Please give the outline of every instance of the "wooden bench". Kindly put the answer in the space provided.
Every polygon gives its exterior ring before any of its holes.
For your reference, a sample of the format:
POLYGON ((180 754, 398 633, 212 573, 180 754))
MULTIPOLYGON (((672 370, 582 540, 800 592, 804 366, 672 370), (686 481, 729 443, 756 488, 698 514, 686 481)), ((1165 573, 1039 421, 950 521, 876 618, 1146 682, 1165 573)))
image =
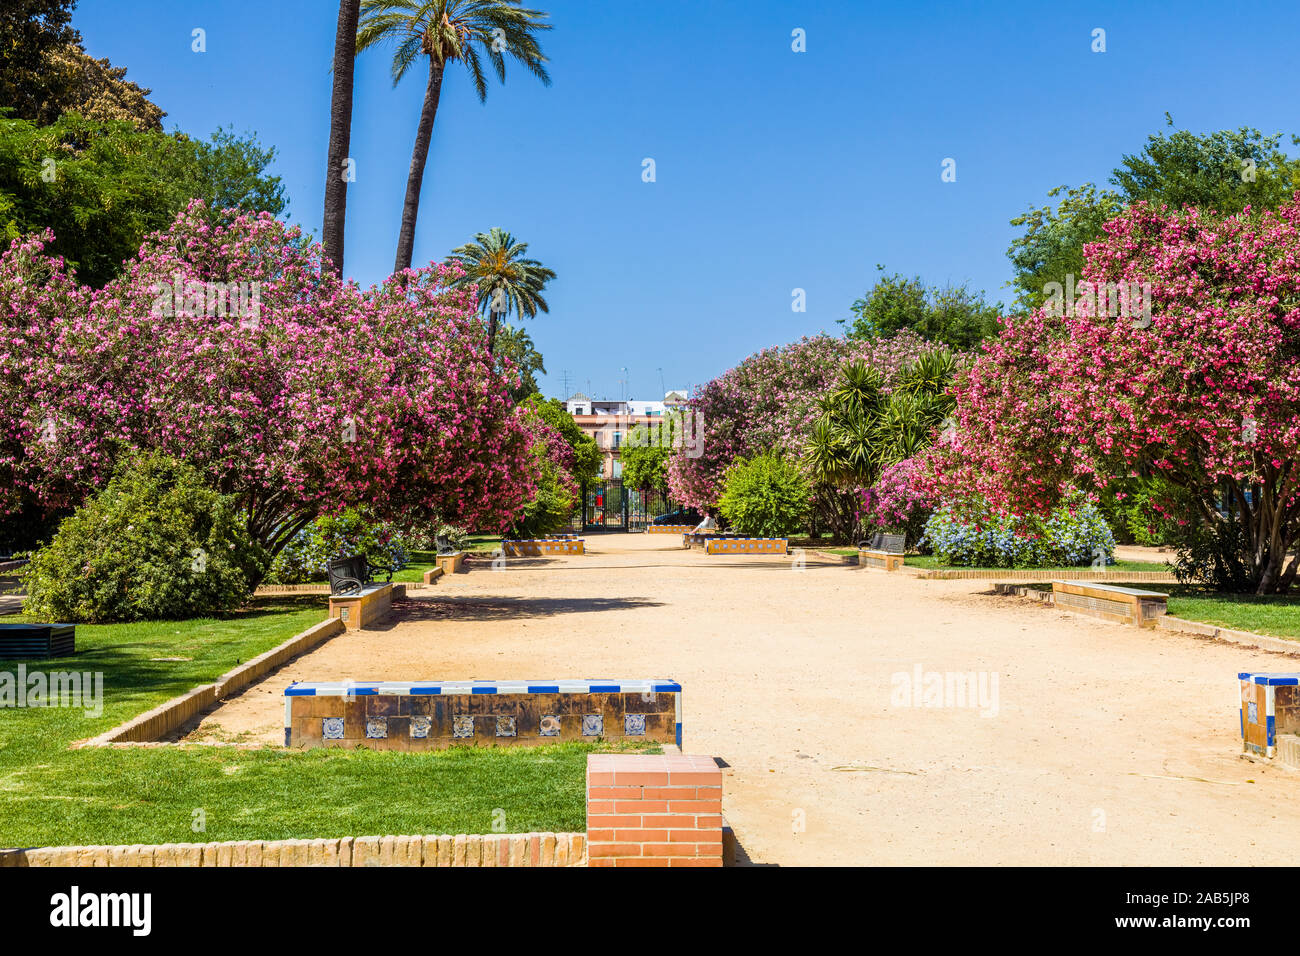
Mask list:
POLYGON ((578 538, 573 539, 525 539, 515 540, 507 539, 502 541, 502 552, 507 556, 579 555, 585 554, 585 540, 578 538))
POLYGON ((905 565, 905 535, 899 534, 875 532, 870 539, 859 542, 858 549, 858 566, 894 571, 905 565))
POLYGON ((75 655, 75 625, 68 624, 14 623, 0 623, 0 660, 26 658, 54 658, 75 655))
POLYGON ((1150 628, 1155 627, 1157 619, 1166 613, 1168 595, 1164 593, 1082 581, 1052 581, 1053 603, 1059 607, 1114 622, 1150 628))
POLYGON ((786 554, 788 549, 788 540, 783 538, 758 538, 727 537, 710 539, 705 542, 706 554, 739 554, 743 553, 786 554))
POLYGON ((1240 727, 1243 753, 1271 758, 1277 756, 1280 762, 1300 770, 1300 673, 1291 672, 1271 673, 1243 672, 1238 674, 1241 692, 1240 727))
POLYGON ((297 747, 363 747, 402 751, 436 749, 454 746, 538 745, 570 740, 647 741, 682 746, 681 684, 668 679, 621 680, 587 679, 534 681, 294 682, 285 691, 285 745, 297 747))

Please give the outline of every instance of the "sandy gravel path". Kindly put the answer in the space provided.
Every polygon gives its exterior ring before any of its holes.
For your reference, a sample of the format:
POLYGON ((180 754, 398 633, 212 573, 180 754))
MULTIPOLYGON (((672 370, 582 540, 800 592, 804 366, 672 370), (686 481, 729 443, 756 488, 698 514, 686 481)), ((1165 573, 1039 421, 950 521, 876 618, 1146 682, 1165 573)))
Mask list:
POLYGON ((711 556, 679 549, 676 537, 641 535, 591 535, 584 557, 512 560, 502 572, 480 565, 421 593, 401 620, 384 630, 338 637, 223 706, 205 720, 198 733, 280 741, 283 687, 291 680, 670 676, 684 683, 685 751, 714 755, 726 761, 724 811, 752 862, 794 864, 1292 864, 1300 850, 1300 775, 1239 757, 1236 672, 1300 669, 1295 658, 1101 622, 1014 598, 989 596, 979 581, 920 581, 908 575, 862 570, 809 554, 805 571, 794 571, 788 558, 711 556), (893 700, 898 674, 913 674, 920 672, 997 674, 996 708, 903 706, 893 700))

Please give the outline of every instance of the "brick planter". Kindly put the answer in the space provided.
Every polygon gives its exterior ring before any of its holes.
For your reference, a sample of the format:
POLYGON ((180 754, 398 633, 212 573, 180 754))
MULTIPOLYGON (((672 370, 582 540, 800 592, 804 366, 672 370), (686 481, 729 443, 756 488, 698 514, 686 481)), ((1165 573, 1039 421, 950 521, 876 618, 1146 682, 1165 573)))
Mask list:
POLYGON ((587 849, 589 866, 696 866, 719 867, 723 866, 722 773, 712 757, 691 755, 593 754, 587 758, 587 849))

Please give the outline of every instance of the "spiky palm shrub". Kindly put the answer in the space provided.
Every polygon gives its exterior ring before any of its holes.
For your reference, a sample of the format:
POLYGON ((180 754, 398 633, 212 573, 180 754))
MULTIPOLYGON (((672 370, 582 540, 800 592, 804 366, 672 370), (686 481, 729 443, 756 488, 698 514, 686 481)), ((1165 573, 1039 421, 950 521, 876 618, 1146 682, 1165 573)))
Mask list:
POLYGON ((881 373, 861 362, 850 362, 844 366, 837 387, 818 403, 819 416, 802 459, 815 484, 817 506, 837 540, 849 541, 862 535, 861 491, 876 484, 884 468, 914 456, 932 442, 944 420, 954 407, 948 391, 957 363, 951 352, 928 353, 900 372, 892 386, 888 388, 881 373))

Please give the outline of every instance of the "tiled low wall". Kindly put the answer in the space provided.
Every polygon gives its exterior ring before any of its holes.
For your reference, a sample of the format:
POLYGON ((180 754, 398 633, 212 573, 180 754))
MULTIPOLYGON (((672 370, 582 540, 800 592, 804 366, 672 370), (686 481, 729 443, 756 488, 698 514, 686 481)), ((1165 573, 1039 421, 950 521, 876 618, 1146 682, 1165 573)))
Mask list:
POLYGON ((647 525, 646 529, 646 533, 651 534, 679 534, 689 532, 693 530, 694 526, 690 525, 647 525))
POLYGON ((787 539, 779 538, 724 538, 707 540, 705 544, 706 554, 732 554, 749 553, 772 554, 786 554, 788 547, 787 539))
POLYGON ((436 867, 545 867, 582 866, 585 862, 586 834, 541 832, 521 834, 374 836, 278 841, 235 841, 214 843, 113 846, 77 846, 0 850, 0 867, 152 867, 177 866, 238 867, 316 866, 331 867, 372 866, 436 867))
POLYGON ((696 547, 703 548, 709 540, 737 539, 739 536, 733 533, 711 532, 696 532, 692 531, 683 534, 683 547, 690 548, 696 547))
POLYGON ((1278 745, 1285 738, 1288 745, 1285 762, 1289 763, 1297 757, 1292 751, 1295 745, 1294 736, 1300 732, 1300 674, 1293 672, 1263 673, 1242 672, 1238 674, 1241 692, 1240 725, 1243 752, 1272 758, 1279 753, 1278 745))
POLYGON ((450 574, 457 573, 464 564, 466 557, 466 552, 461 551, 448 554, 440 554, 435 556, 436 567, 446 574, 450 574))
POLYGON ((581 539, 525 539, 523 540, 504 540, 502 545, 503 553, 508 556, 578 555, 585 554, 585 542, 581 539))
POLYGON ((858 554, 858 566, 880 569, 888 571, 895 571, 904 566, 906 557, 902 554, 864 549, 859 549, 858 554))
POLYGON ((1054 604, 1059 608, 1085 614, 1114 622, 1149 628, 1156 627, 1156 620, 1166 612, 1167 595, 1163 593, 1090 582, 1066 581, 1054 581, 1052 585, 1054 604))
POLYGON ((589 866, 723 866, 722 773, 713 757, 693 755, 593 754, 587 758, 587 833, 589 866))
POLYGON ((680 744, 682 731, 681 686, 669 680, 634 681, 440 682, 408 683, 327 682, 291 684, 285 691, 285 743, 292 747, 365 747, 374 749, 410 751, 438 749, 456 745, 533 745, 572 740, 632 740, 680 744))
POLYGON ((357 630, 382 621, 392 613, 392 600, 406 597, 405 584, 380 583, 366 586, 359 594, 329 595, 329 617, 341 619, 348 630, 357 630))

